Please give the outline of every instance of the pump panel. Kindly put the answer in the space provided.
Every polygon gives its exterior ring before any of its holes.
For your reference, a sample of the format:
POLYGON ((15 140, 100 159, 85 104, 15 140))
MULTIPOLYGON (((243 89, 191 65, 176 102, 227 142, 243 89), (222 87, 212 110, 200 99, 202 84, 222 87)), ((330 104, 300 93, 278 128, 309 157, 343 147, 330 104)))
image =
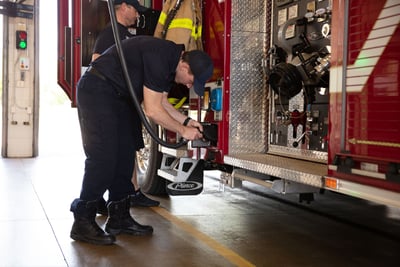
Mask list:
POLYGON ((328 115, 329 103, 329 78, 330 56, 331 51, 330 42, 331 14, 332 12, 331 1, 280 1, 276 0, 273 7, 271 46, 268 52, 268 80, 271 92, 269 143, 269 152, 316 161, 326 161, 327 156, 328 115))

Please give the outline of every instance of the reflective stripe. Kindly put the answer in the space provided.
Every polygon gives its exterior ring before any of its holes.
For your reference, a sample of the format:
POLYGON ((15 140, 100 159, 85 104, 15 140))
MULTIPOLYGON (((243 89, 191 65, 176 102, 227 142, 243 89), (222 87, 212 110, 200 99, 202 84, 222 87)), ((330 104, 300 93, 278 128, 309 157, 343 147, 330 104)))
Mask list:
POLYGON ((158 23, 161 23, 159 24, 164 25, 167 17, 167 14, 165 12, 161 12, 160 16, 159 17, 158 23))
POLYGON ((193 23, 193 20, 185 18, 181 18, 183 19, 173 19, 171 23, 169 29, 176 29, 178 28, 191 30, 191 36, 196 40, 201 37, 201 33, 202 27, 200 26, 196 27, 193 23))
POLYGON ((193 26, 193 20, 186 18, 180 18, 176 19, 173 19, 170 25, 169 29, 178 28, 182 28, 192 30, 193 26))
MULTIPOLYGON (((178 19, 173 19, 168 29, 175 29, 179 28, 191 30, 191 36, 196 40, 202 37, 202 27, 201 25, 196 27, 193 23, 193 20, 186 18, 176 18, 178 19)), ((167 13, 162 12, 160 15, 158 22, 162 25, 164 25, 167 17, 167 13)))
POLYGON ((201 38, 202 34, 202 26, 200 25, 197 27, 193 27, 192 30, 191 36, 196 40, 200 38, 201 38))

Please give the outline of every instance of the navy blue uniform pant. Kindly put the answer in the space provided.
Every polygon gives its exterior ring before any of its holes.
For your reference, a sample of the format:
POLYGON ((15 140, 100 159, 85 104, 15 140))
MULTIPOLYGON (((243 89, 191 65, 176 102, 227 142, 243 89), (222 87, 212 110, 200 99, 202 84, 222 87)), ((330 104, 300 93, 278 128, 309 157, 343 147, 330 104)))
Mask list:
POLYGON ((102 198, 107 189, 109 192, 109 201, 117 201, 135 192, 133 185, 131 182, 136 150, 136 144, 141 137, 137 135, 140 121, 130 101, 126 98, 120 96, 109 82, 103 80, 89 73, 85 73, 79 81, 77 89, 77 105, 82 137, 83 146, 86 157, 83 181, 80 195, 80 199, 87 201, 96 200, 102 198))

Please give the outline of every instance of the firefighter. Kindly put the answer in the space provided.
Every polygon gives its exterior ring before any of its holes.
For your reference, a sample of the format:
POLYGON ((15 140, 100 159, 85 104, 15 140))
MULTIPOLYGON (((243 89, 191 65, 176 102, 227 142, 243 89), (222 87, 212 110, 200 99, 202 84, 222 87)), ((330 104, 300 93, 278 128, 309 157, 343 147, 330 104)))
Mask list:
MULTIPOLYGON (((135 24, 140 13, 147 11, 147 8, 143 6, 136 0, 115 0, 114 2, 115 12, 120 39, 127 39, 135 36, 129 31, 129 27, 135 24)), ((96 40, 93 50, 92 57, 92 61, 96 59, 108 48, 112 46, 115 42, 114 36, 111 24, 108 24, 100 33, 96 40)), ((161 203, 158 201, 148 198, 140 189, 137 179, 136 167, 132 176, 132 182, 136 190, 134 195, 131 198, 131 206, 139 206, 146 207, 157 206, 161 203)), ((107 215, 106 201, 102 197, 98 204, 98 214, 107 215)), ((136 151, 137 151, 144 147, 143 141, 137 143, 136 151)))
MULTIPOLYGON (((136 111, 124 78, 116 46, 112 46, 93 62, 78 82, 77 91, 77 107, 81 130, 84 151, 86 155, 84 176, 80 196, 71 203, 71 210, 74 215, 74 222, 71 231, 72 239, 100 245, 114 244, 116 235, 123 233, 134 235, 147 235, 153 232, 153 227, 139 224, 130 216, 130 197, 135 190, 131 182, 131 178, 135 159, 135 151, 136 143, 143 138, 137 129, 141 127, 140 117, 136 111), (97 225, 95 220, 98 201, 107 189, 109 193, 108 215, 105 226, 105 231, 97 225)), ((138 36, 120 42, 125 55, 127 70, 132 82, 138 101, 142 103, 144 111, 148 118, 166 129, 179 133, 185 140, 193 140, 202 138, 202 125, 198 122, 187 117, 174 108, 168 101, 167 96, 173 82, 184 84, 189 88, 193 88, 196 94, 203 95, 205 82, 213 75, 213 64, 211 58, 205 53, 199 50, 185 52, 184 47, 173 42, 148 36, 138 36)))

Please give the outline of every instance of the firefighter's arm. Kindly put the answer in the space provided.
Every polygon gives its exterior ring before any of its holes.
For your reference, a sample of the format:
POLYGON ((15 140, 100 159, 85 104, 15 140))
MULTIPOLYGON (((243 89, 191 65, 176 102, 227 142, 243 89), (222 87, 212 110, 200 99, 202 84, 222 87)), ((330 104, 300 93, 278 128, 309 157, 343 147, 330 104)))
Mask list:
MULTIPOLYGON (((168 94, 164 92, 163 97, 162 104, 166 111, 176 120, 182 123, 183 124, 187 118, 188 117, 184 115, 175 108, 168 100, 168 94)), ((201 124, 198 121, 191 119, 187 122, 187 126, 197 128, 202 132, 203 130, 203 128, 201 124)))
MULTIPOLYGON (((143 101, 143 106, 146 116, 150 119, 156 123, 169 130, 179 133, 184 139, 189 140, 193 140, 202 138, 202 135, 198 129, 191 127, 187 127, 182 124, 186 117, 182 114, 179 115, 173 112, 172 115, 170 114, 171 110, 164 108, 164 94, 159 92, 154 91, 144 86, 143 91, 144 100, 143 101)), ((175 112, 180 113, 176 109, 175 112)), ((168 103, 172 108, 172 105, 168 103)))

